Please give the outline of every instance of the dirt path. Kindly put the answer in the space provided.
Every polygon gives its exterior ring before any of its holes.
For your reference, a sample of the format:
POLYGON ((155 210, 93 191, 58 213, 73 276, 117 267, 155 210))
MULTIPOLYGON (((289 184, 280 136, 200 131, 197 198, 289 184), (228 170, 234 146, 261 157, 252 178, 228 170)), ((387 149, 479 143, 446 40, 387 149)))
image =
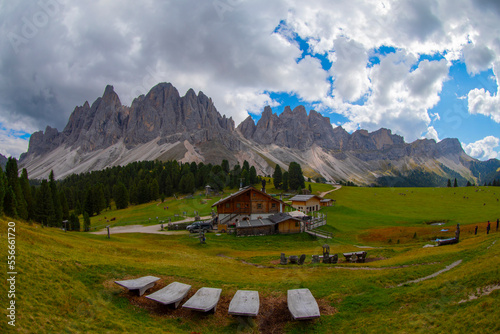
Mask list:
POLYGON ((334 185, 335 188, 333 189, 319 194, 320 197, 324 197, 328 194, 341 188, 343 186, 339 185, 334 185))
POLYGON ((418 283, 425 280, 433 278, 445 272, 450 270, 455 267, 461 264, 463 260, 459 260, 453 263, 441 270, 428 276, 414 280, 398 284, 398 287, 408 284, 414 283, 418 283))
MULTIPOLYGON (((161 231, 161 224, 157 224, 153 225, 146 226, 140 225, 115 226, 110 228, 110 234, 135 233, 148 233, 153 234, 174 235, 178 234, 187 233, 187 231, 166 231, 168 230, 161 231)), ((96 232, 90 232, 91 234, 102 235, 107 234, 107 229, 105 228, 96 232)), ((188 218, 183 220, 172 223, 177 224, 194 221, 194 218, 188 218)), ((207 219, 211 218, 211 216, 205 216, 200 219, 207 219)), ((165 227, 168 224, 164 224, 165 227)))

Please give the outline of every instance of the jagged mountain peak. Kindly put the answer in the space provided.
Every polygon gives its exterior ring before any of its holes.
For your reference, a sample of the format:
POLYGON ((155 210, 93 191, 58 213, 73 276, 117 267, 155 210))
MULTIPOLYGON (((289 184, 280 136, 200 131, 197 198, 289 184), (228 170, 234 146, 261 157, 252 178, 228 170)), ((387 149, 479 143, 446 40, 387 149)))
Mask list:
POLYGON ((320 175, 328 179, 342 179, 368 184, 376 180, 377 176, 406 171, 419 165, 445 175, 450 169, 471 179, 472 173, 469 166, 476 162, 466 155, 457 139, 445 139, 438 143, 427 139, 406 143, 402 137, 385 128, 374 131, 358 130, 350 135, 342 126, 333 127, 329 118, 314 110, 307 111, 304 106, 286 107, 278 116, 269 105, 265 107, 257 123, 249 116, 235 129, 234 121, 218 112, 212 100, 201 91, 197 94, 190 88, 183 97, 171 83, 164 82, 156 85, 146 94, 135 98, 130 107, 122 105, 112 85, 105 86, 104 93, 91 104, 87 101, 81 106, 75 108, 62 133, 50 127, 32 134, 28 152, 22 156, 21 163, 33 177, 46 177, 53 168, 58 178, 73 172, 84 172, 139 160, 150 160, 157 159, 219 163, 226 158, 232 165, 247 160, 263 174, 270 174, 275 164, 286 166, 293 160, 308 168, 311 178, 320 175))

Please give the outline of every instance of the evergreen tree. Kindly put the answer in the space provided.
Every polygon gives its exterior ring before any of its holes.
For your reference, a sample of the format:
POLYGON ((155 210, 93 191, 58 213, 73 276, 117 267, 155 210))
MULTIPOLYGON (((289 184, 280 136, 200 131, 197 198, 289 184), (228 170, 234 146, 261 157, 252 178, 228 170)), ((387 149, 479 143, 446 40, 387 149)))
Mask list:
POLYGON ((470 181, 467 181, 467 185, 465 186, 470 187, 471 185, 470 181))
POLYGON ((447 187, 451 187, 452 185, 451 186, 451 181, 449 178, 447 182, 447 187))
POLYGON ((189 172, 187 173, 181 177, 181 179, 179 183, 179 189, 181 192, 186 194, 193 193, 195 189, 195 182, 193 173, 189 172))
POLYGON ((51 226, 56 226, 60 227, 62 224, 62 209, 56 183, 55 180, 53 171, 51 171, 49 175, 49 186, 51 190, 51 194, 53 202, 54 214, 53 216, 49 218, 51 222, 50 223, 51 226))
POLYGON ((290 172, 286 171, 283 173, 282 182, 282 190, 287 191, 289 190, 289 173, 290 172))
POLYGON ((80 231, 80 221, 78 217, 75 213, 71 213, 70 218, 69 216, 69 221, 71 228, 72 231, 80 231))
POLYGON ((245 160, 243 164, 242 170, 244 170, 249 171, 250 167, 248 161, 245 160))
POLYGON ((127 190, 125 186, 122 182, 120 182, 114 186, 113 191, 113 196, 117 209, 124 209, 128 207, 129 201, 129 195, 127 190))
POLYGON ((229 174, 230 171, 229 164, 228 160, 223 160, 221 164, 221 167, 223 171, 227 174, 229 174))
POLYGON ((95 202, 94 203, 94 209, 96 214, 99 215, 106 207, 106 201, 104 191, 104 186, 100 183, 93 188, 93 194, 95 202))
POLYGON ((66 192, 61 191, 59 194, 60 201, 62 210, 62 219, 64 220, 68 220, 70 216, 69 212, 69 208, 65 193, 66 192))
POLYGON ((252 185, 256 184, 258 180, 257 177, 257 175, 256 168, 253 166, 250 167, 249 176, 249 184, 252 185))
POLYGON ((8 186, 5 193, 4 202, 4 213, 6 216, 14 218, 18 216, 17 213, 17 204, 16 197, 13 190, 12 191, 12 187, 8 186))
POLYGON ((6 190, 6 179, 3 171, 1 167, 0 168, 0 217, 3 213, 3 206, 6 190))
POLYGON ((277 164, 274 171, 273 176, 273 183, 275 188, 277 189, 281 189, 283 180, 283 176, 282 171, 280 165, 277 164))
POLYGON ((311 184, 309 184, 308 189, 310 193, 312 193, 312 189, 311 184))
POLYGON ((305 181, 301 168, 299 164, 295 162, 291 162, 289 166, 289 171, 288 169, 289 177, 289 185, 290 189, 297 190, 305 188, 305 181))
POLYGON ((145 180, 141 180, 138 185, 137 190, 137 203, 140 204, 149 202, 151 200, 150 197, 151 194, 148 182, 145 180))
POLYGON ((90 231, 91 223, 89 215, 87 212, 84 212, 83 216, 84 224, 84 230, 85 232, 89 232, 90 231))
POLYGON ((173 196, 174 192, 173 181, 172 183, 171 178, 172 177, 168 176, 165 187, 165 196, 169 197, 172 196, 173 196))
POLYGON ((54 209, 52 197, 52 193, 49 185, 48 184, 47 180, 43 179, 41 183, 40 188, 36 193, 35 208, 35 214, 36 220, 42 224, 48 226, 52 221, 51 217, 55 216, 54 215, 54 209))
POLYGON ((151 196, 150 194, 151 199, 155 201, 156 200, 160 197, 159 192, 159 185, 157 180, 155 179, 153 179, 150 184, 150 188, 151 196))
POLYGON ((16 203, 15 212, 18 214, 14 217, 20 217, 21 219, 28 220, 28 214, 27 205, 23 195, 19 179, 17 160, 15 158, 9 157, 6 166, 6 171, 7 181, 13 192, 15 201, 10 203, 16 203))
POLYGON ((29 183, 28 175, 27 170, 23 167, 21 174, 20 181, 19 181, 21 186, 22 192, 27 205, 28 218, 29 220, 34 219, 35 213, 34 197, 32 195, 32 190, 29 183))
POLYGON ((455 177, 454 183, 454 187, 458 187, 457 179, 455 177))

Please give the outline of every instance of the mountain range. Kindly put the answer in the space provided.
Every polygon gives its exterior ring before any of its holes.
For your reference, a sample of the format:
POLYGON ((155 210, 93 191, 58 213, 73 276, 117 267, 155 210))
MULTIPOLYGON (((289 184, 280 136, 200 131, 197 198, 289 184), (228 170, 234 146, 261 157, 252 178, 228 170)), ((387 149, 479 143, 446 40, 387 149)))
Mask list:
POLYGON ((457 139, 445 139, 437 143, 433 140, 421 139, 407 144, 402 137, 382 128, 374 132, 359 130, 350 134, 340 126, 333 128, 328 118, 313 110, 308 113, 303 106, 286 107, 280 115, 273 113, 270 107, 266 106, 257 124, 250 116, 236 127, 233 119, 220 115, 211 99, 201 92, 197 94, 191 89, 182 97, 171 83, 159 83, 146 94, 135 98, 130 106, 122 105, 112 86, 106 86, 102 97, 97 98, 91 105, 87 102, 75 108, 62 132, 48 126, 46 130, 33 133, 30 139, 28 151, 21 156, 20 165, 28 170, 30 178, 46 178, 52 169, 57 179, 76 173, 81 173, 142 160, 176 160, 186 162, 220 163, 224 158, 232 165, 248 160, 263 175, 271 175, 277 163, 285 169, 293 160, 301 165, 306 177, 316 178, 320 177, 330 181, 350 181, 360 185, 430 185, 437 185, 449 178, 457 178, 463 182, 478 183, 495 176, 500 163, 497 159, 482 162, 468 156, 457 139))

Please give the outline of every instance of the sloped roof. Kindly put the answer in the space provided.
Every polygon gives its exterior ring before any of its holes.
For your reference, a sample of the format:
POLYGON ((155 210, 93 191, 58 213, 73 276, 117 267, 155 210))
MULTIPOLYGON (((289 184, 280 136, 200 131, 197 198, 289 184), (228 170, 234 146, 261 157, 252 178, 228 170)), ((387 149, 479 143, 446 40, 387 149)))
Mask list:
POLYGON ((290 199, 292 201, 306 201, 310 200, 310 199, 315 197, 319 199, 320 200, 322 200, 322 197, 315 195, 297 195, 290 199))
POLYGON ((247 186, 232 194, 218 201, 211 206, 213 207, 223 203, 248 191, 253 190, 275 201, 285 204, 284 202, 276 198, 275 198, 268 194, 264 192, 260 191, 255 188, 251 186, 247 186))
POLYGON ((294 217, 287 213, 277 213, 273 215, 272 215, 267 218, 275 224, 291 219, 293 219, 299 221, 301 220, 295 217, 294 217))
POLYGON ((257 219, 253 220, 245 220, 238 222, 236 228, 256 227, 267 226, 274 225, 274 224, 271 220, 267 219, 257 219))

